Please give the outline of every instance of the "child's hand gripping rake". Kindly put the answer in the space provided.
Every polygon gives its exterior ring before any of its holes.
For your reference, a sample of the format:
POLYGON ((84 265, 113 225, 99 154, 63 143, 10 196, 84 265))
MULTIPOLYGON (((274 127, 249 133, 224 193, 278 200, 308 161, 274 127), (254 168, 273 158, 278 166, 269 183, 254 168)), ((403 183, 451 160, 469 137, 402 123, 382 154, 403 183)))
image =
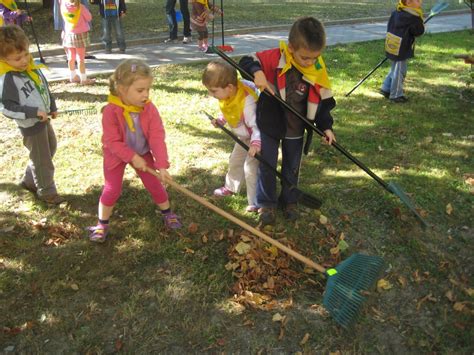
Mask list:
MULTIPOLYGON (((424 226, 428 226, 428 224, 416 209, 416 207, 410 199, 404 192, 400 186, 393 182, 387 183, 349 152, 337 142, 330 144, 360 168, 363 170, 386 190, 391 193, 395 194, 415 215, 422 222, 424 226)), ((322 137, 325 137, 325 133, 318 128, 308 119, 300 113, 280 97, 271 93, 266 89, 264 93, 274 98, 286 109, 292 113, 302 121, 306 124, 305 125, 322 137)), ((248 73, 240 67, 237 63, 216 47, 212 47, 212 50, 241 73, 243 77, 249 80, 253 80, 253 76, 248 73)))
MULTIPOLYGON (((352 92, 353 92, 367 79, 381 66, 389 59, 386 57, 383 59, 365 76, 347 93, 345 95, 346 97, 350 96, 352 92)), ((449 6, 449 4, 445 2, 441 2, 434 5, 429 14, 425 20, 424 19, 424 24, 425 24, 432 18, 444 10, 449 6)))
MULTIPOLYGON (((256 154, 255 157, 259 162, 265 165, 287 186, 297 194, 297 200, 305 206, 312 209, 318 209, 322 206, 322 201, 315 197, 298 189, 295 185, 291 184, 286 177, 277 170, 269 163, 258 154, 256 154)), ((224 126, 218 124, 219 128, 223 130, 227 134, 238 144, 247 151, 249 150, 249 147, 243 142, 234 134, 224 126)), ((215 119, 209 113, 203 112, 211 121, 215 119)))
MULTIPOLYGON (((258 230, 225 211, 214 205, 175 182, 167 180, 166 182, 175 189, 225 218, 235 223, 241 227, 319 272, 324 274, 328 279, 323 298, 323 303, 325 307, 337 323, 346 328, 355 322, 362 306, 366 298, 365 293, 370 290, 377 280, 383 268, 383 260, 377 256, 371 256, 360 254, 354 254, 334 268, 327 269, 258 230)), ((160 174, 152 168, 147 168, 148 172, 160 178, 160 174)))

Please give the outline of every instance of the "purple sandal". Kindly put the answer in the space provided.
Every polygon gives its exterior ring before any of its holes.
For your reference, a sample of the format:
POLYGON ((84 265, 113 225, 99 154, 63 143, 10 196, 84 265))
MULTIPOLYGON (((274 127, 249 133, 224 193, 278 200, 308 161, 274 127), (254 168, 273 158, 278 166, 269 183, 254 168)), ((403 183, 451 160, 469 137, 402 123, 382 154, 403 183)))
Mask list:
POLYGON ((108 226, 106 225, 99 224, 97 225, 92 227, 88 227, 88 231, 92 233, 89 234, 89 240, 93 242, 100 243, 104 243, 108 234, 108 226))

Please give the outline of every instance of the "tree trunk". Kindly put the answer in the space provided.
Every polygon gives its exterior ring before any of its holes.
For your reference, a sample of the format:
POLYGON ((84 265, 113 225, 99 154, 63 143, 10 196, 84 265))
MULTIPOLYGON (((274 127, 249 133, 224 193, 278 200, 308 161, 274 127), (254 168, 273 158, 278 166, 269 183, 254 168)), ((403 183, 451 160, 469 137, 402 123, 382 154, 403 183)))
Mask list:
POLYGON ((54 0, 43 0, 43 8, 53 8, 54 0))

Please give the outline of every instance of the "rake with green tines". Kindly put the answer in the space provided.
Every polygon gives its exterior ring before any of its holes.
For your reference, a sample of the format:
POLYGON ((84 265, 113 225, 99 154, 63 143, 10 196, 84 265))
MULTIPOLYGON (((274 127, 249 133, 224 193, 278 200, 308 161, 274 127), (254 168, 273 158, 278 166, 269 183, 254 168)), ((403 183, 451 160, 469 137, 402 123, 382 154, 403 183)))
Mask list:
POLYGON ((60 114, 73 115, 93 115, 97 113, 97 109, 94 107, 90 107, 92 108, 74 109, 70 109, 59 111, 60 114))
MULTIPOLYGON (((235 223, 246 230, 317 271, 324 274, 328 279, 323 299, 323 304, 335 321, 343 327, 347 328, 357 320, 360 311, 365 299, 364 294, 370 290, 377 280, 382 270, 383 264, 383 260, 377 256, 371 256, 360 254, 354 254, 334 268, 327 269, 272 238, 227 212, 214 205, 208 201, 175 182, 171 180, 164 181, 175 189, 225 218, 235 223)), ((149 167, 146 171, 161 179, 160 173, 149 167)))

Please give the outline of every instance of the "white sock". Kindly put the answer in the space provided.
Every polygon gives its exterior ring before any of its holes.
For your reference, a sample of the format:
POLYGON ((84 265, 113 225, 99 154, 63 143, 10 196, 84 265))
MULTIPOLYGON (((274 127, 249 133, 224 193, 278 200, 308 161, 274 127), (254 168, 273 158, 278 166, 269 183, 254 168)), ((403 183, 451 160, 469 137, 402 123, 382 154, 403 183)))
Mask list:
POLYGON ((85 73, 80 73, 80 78, 81 82, 85 82, 87 79, 87 74, 85 73))
POLYGON ((76 70, 72 70, 71 72, 70 70, 70 80, 73 81, 77 74, 76 75, 76 70))

